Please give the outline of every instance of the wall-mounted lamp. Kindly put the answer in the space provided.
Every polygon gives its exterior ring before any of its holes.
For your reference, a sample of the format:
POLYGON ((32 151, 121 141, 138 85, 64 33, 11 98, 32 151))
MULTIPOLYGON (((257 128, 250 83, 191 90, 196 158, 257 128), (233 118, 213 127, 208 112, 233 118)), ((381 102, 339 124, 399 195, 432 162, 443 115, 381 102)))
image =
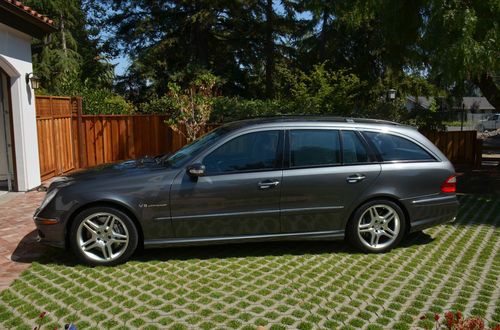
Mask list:
POLYGON ((387 97, 389 101, 393 101, 396 97, 396 90, 391 88, 387 92, 387 97))
POLYGON ((35 90, 41 87, 40 80, 40 78, 32 73, 27 73, 25 77, 26 81, 26 84, 29 86, 31 83, 31 88, 35 89, 35 90))

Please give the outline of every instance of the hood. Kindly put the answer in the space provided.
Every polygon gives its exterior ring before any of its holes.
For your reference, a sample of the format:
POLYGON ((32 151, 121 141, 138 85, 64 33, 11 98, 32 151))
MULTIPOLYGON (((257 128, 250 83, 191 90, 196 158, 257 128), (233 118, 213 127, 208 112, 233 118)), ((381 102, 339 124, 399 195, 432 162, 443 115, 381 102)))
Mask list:
POLYGON ((52 182, 51 187, 55 187, 68 185, 69 183, 84 182, 106 182, 110 179, 131 180, 135 178, 169 172, 171 172, 171 168, 164 165, 159 162, 154 158, 147 157, 144 158, 102 165, 72 173, 62 177, 57 178, 52 182))

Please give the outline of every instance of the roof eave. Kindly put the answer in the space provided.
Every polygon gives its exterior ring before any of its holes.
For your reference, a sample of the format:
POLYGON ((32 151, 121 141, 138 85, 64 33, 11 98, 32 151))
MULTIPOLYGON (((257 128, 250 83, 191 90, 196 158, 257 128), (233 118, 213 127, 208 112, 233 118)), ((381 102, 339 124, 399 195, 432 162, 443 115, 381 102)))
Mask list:
POLYGON ((37 38, 41 38, 58 30, 56 27, 52 25, 42 21, 26 12, 21 10, 15 6, 8 2, 0 1, 0 22, 27 34, 37 38))

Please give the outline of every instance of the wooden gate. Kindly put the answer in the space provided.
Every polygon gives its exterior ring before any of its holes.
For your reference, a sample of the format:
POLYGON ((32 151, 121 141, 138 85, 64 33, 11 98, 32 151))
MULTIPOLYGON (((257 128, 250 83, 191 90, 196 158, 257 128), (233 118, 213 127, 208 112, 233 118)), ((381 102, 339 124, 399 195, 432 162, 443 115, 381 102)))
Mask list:
POLYGON ((479 166, 481 163, 481 148, 478 146, 477 131, 451 131, 449 132, 423 132, 424 135, 439 148, 454 165, 466 165, 479 166))
POLYGON ((77 168, 72 118, 72 105, 71 98, 67 97, 47 96, 36 96, 36 104, 37 126, 38 141, 40 165, 41 179, 45 180, 54 176, 62 174, 77 168))

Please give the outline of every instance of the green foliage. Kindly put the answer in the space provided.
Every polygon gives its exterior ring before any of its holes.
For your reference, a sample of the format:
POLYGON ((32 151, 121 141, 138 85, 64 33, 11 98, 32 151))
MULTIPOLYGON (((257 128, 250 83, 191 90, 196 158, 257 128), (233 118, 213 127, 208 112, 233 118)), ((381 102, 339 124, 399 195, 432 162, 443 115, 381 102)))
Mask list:
POLYGON ((34 73, 41 78, 42 85, 49 94, 60 94, 67 84, 71 84, 74 80, 89 80, 98 88, 111 88, 114 77, 114 66, 102 59, 100 54, 101 50, 94 35, 99 32, 88 29, 86 13, 83 9, 82 1, 78 0, 27 0, 22 3, 30 6, 53 19, 58 31, 51 34, 40 40, 34 40, 32 48, 34 73))
POLYGON ((498 51, 500 47, 500 3, 496 0, 474 1, 466 2, 459 0, 429 0, 428 15, 428 22, 425 26, 423 44, 428 52, 429 59, 432 64, 430 73, 441 80, 443 84, 453 85, 457 92, 463 92, 465 80, 473 81, 479 79, 482 74, 496 75, 500 74, 500 64, 498 51))
POLYGON ((414 109, 412 114, 410 115, 414 125, 418 127, 422 131, 444 131, 446 128, 443 123, 442 115, 438 112, 438 108, 436 98, 433 98, 429 109, 419 108, 414 109))
POLYGON ((350 116, 354 114, 356 109, 356 101, 359 92, 364 85, 357 76, 344 70, 330 71, 326 70, 324 64, 314 66, 312 70, 307 74, 301 71, 293 72, 288 70, 282 73, 289 86, 289 93, 282 95, 283 99, 289 99, 294 103, 295 113, 300 114, 334 115, 339 116, 350 116))
MULTIPOLYGON (((115 93, 109 89, 105 88, 96 88, 89 80, 83 82, 77 81, 68 82, 60 86, 57 95, 74 96, 82 96, 83 100, 83 114, 131 114, 136 112, 135 106, 120 95, 115 93)), ((39 90, 36 94, 46 94, 51 95, 45 90, 39 90)))
POLYGON ((114 90, 136 104, 143 113, 161 112, 169 113, 175 110, 168 95, 169 84, 175 82, 183 91, 200 72, 208 71, 220 78, 216 94, 226 97, 215 101, 215 117, 224 119, 261 114, 301 113, 364 116, 405 121, 404 99, 407 95, 422 96, 441 95, 458 97, 478 88, 496 108, 500 108, 500 90, 498 85, 500 36, 500 5, 498 0, 472 1, 450 0, 383 1, 267 0, 209 0, 161 1, 103 0, 25 1, 54 19, 61 30, 34 44, 35 72, 41 76, 48 92, 61 94, 62 86, 75 80, 90 81, 98 88, 112 88, 113 66, 106 62, 103 55, 125 54, 133 61, 126 74, 115 81, 114 90), (398 90, 398 100, 388 103, 384 96, 390 87, 398 90), (233 105, 234 111, 224 109, 233 105))
POLYGON ((169 95, 165 95, 161 97, 153 97, 150 101, 142 103, 138 106, 137 112, 145 114, 172 114, 175 110, 175 102, 169 95))
POLYGON ((188 141, 194 141, 198 136, 201 131, 209 121, 213 108, 215 88, 217 83, 217 77, 208 72, 204 72, 199 74, 190 82, 188 87, 183 89, 177 84, 173 82, 168 85, 169 91, 169 97, 172 103, 174 111, 171 115, 167 122, 173 129, 185 135, 188 141))
POLYGON ((235 97, 218 97, 214 99, 214 109, 210 119, 211 122, 217 123, 221 123, 244 119, 256 117, 274 116, 294 113, 293 103, 282 100, 269 100, 249 99, 251 100, 235 97))

